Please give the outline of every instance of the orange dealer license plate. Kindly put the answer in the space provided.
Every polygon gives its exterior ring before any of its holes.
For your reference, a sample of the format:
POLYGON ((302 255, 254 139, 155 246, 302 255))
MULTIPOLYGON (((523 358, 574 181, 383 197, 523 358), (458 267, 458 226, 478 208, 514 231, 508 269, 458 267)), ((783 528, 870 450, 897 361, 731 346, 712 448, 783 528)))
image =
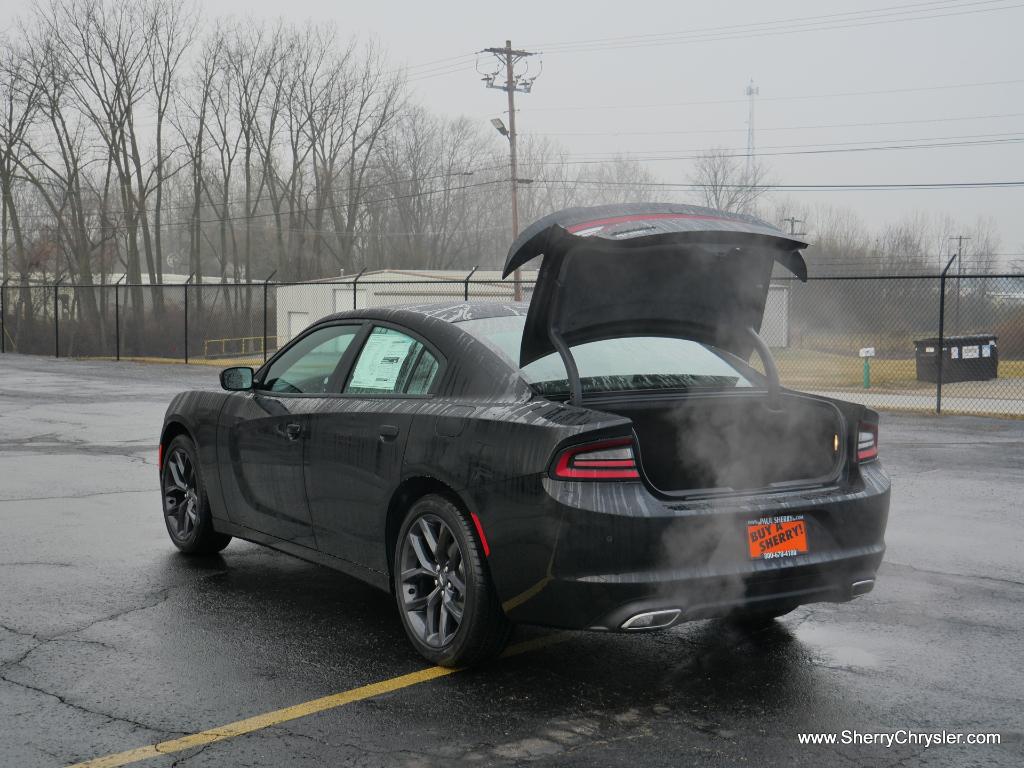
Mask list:
POLYGON ((747 538, 750 558, 755 559, 772 559, 797 555, 808 551, 806 525, 803 515, 787 515, 748 521, 747 526, 747 538))

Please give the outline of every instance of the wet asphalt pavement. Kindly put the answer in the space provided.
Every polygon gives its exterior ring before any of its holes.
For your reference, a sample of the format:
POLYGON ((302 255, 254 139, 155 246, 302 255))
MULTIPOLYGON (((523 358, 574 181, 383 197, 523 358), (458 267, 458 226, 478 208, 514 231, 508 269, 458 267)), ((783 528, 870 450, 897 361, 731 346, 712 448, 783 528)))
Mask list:
MULTIPOLYGON (((462 672, 190 750, 133 763, 142 766, 333 766, 513 764, 573 766, 785 765, 1024 765, 1024 421, 882 414, 882 458, 894 481, 887 553, 875 592, 848 604, 802 607, 767 631, 745 638, 719 622, 699 622, 644 636, 572 634, 479 671, 462 672), (893 732, 901 729, 1000 733, 1001 746, 800 746, 798 732, 893 732)), ((219 558, 192 559, 176 554, 163 527, 155 466, 157 433, 168 398, 181 389, 217 386, 215 369, 65 361, 5 355, 0 364, 0 766, 58 766, 145 746, 428 667, 407 645, 391 598, 340 574, 244 542, 234 541, 219 558)), ((513 642, 545 636, 541 630, 521 629, 513 642)))

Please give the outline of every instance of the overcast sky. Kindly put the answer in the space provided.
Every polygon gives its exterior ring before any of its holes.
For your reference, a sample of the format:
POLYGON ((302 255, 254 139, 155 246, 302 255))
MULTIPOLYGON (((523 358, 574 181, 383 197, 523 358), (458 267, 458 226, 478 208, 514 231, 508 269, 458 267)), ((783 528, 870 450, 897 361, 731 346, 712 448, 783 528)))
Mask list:
MULTIPOLYGON (((376 38, 388 47, 395 62, 411 65, 415 98, 439 112, 484 120, 504 114, 504 93, 483 88, 471 58, 451 59, 512 39, 514 45, 546 52, 533 93, 519 97, 519 132, 553 134, 581 159, 615 151, 651 155, 686 155, 714 145, 745 149, 747 112, 744 89, 751 77, 761 92, 756 104, 756 143, 776 180, 784 184, 848 184, 1016 181, 1024 178, 1024 130, 1024 56, 1021 45, 1024 3, 1008 0, 927 2, 903 0, 732 1, 715 3, 572 0, 502 4, 463 0, 432 2, 287 0, 204 0, 204 14, 277 18, 285 8, 289 19, 335 23, 342 33, 376 38), (980 141, 1000 144, 847 153, 768 155, 773 152, 880 144, 980 141), (816 29, 785 34, 754 33, 737 25, 779 21, 770 30, 816 29), (609 40, 562 51, 566 43, 659 34, 667 37, 634 42, 609 40), (879 13, 869 20, 855 15, 868 11, 879 13), (729 26, 715 34, 696 31, 729 26)), ((1003 189, 793 193, 793 198, 850 206, 872 226, 915 211, 952 215, 967 222, 992 216, 1002 237, 1001 252, 1024 253, 1024 188, 1003 189)), ((689 161, 659 159, 648 164, 665 181, 686 181, 689 161)), ((6 0, 0 9, 0 24, 6 26, 30 5, 23 0, 6 0)))

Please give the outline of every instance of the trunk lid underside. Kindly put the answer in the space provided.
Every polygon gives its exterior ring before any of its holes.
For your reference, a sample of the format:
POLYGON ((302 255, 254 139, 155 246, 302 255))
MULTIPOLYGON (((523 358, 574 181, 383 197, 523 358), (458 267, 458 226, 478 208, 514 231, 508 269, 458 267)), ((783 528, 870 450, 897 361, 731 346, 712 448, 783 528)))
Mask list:
POLYGON ((520 353, 521 367, 556 351, 565 357, 568 347, 601 339, 635 336, 679 336, 714 345, 746 359, 754 348, 747 329, 760 330, 773 265, 777 261, 803 280, 807 270, 799 251, 805 244, 754 218, 688 206, 664 204, 633 205, 563 211, 534 223, 512 245, 504 270, 506 276, 531 259, 544 255, 528 312, 520 353))

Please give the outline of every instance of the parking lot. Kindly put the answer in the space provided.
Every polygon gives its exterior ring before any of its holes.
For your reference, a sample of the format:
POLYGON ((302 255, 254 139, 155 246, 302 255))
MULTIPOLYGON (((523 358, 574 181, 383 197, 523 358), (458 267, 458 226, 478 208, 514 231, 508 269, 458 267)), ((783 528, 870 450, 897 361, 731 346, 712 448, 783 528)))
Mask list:
POLYGON ((718 621, 693 622, 662 633, 634 636, 518 630, 509 656, 484 669, 448 674, 428 667, 406 642, 391 598, 339 573, 236 540, 218 557, 193 559, 178 555, 164 531, 157 485, 156 446, 162 413, 173 392, 216 386, 216 369, 168 365, 67 361, 7 354, 0 364, 0 765, 188 766, 437 765, 447 764, 616 765, 1021 765, 1024 760, 1024 611, 1024 557, 1021 552, 1024 421, 883 413, 880 449, 894 485, 885 560, 874 592, 849 604, 802 607, 759 635, 742 636, 718 621), (1000 745, 800 745, 799 733, 894 733, 904 728, 917 732, 999 733, 1000 745))

